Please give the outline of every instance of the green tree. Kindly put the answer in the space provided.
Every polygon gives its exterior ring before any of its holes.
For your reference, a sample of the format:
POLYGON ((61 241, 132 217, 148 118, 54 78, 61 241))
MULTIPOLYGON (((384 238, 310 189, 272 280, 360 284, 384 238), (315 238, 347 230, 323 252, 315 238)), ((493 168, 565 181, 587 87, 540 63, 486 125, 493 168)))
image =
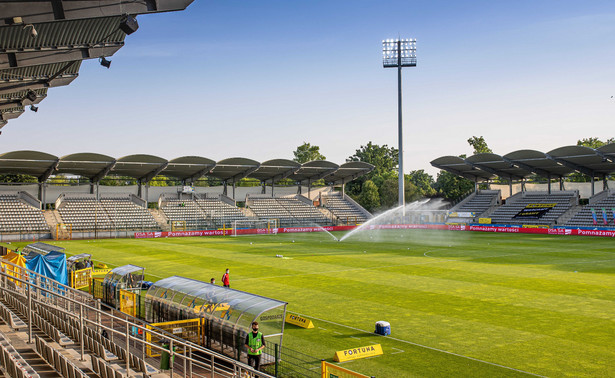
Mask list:
POLYGON ((299 145, 294 152, 294 158, 293 160, 297 162, 302 164, 310 161, 317 160, 326 160, 325 156, 321 154, 319 150, 321 148, 318 146, 313 146, 309 143, 305 142, 300 146, 299 145))
POLYGON ((410 174, 405 175, 406 180, 415 185, 421 197, 432 197, 436 195, 436 191, 433 187, 435 184, 433 177, 421 169, 421 170, 410 171, 410 174))
POLYGON ((377 186, 371 180, 367 180, 363 185, 362 190, 360 194, 357 199, 360 205, 370 212, 374 211, 380 207, 380 200, 377 186))
POLYGON ((237 185, 239 187, 256 187, 261 185, 261 183, 258 179, 252 178, 242 178, 237 185))
POLYGON ((386 179, 390 178, 391 174, 397 177, 396 170, 397 170, 398 152, 396 148, 390 148, 386 145, 381 146, 374 144, 370 141, 367 145, 362 145, 353 155, 348 158, 349 161, 362 161, 374 165, 375 169, 368 174, 350 182, 346 186, 346 192, 352 195, 356 196, 360 194, 362 190, 362 185, 368 180, 372 180, 378 189, 386 179))
POLYGON ((393 171, 397 169, 398 161, 398 150, 394 148, 383 145, 381 146, 374 144, 370 141, 367 145, 359 147, 361 149, 356 150, 355 154, 349 157, 349 161, 362 161, 374 165, 374 170, 370 173, 370 177, 375 175, 379 175, 393 171))
POLYGON ((386 178, 378 188, 378 191, 380 199, 380 204, 382 208, 386 209, 391 208, 397 206, 398 200, 398 183, 396 178, 386 178))
POLYGON ((471 191, 474 187, 474 182, 446 171, 442 170, 438 175, 435 184, 435 188, 441 196, 449 200, 455 200, 460 199, 464 195, 471 191))
POLYGON ((38 181, 35 177, 27 175, 19 174, 6 174, 4 175, 0 175, 0 182, 5 183, 35 183, 38 181))
POLYGON ((580 146, 590 147, 591 148, 596 149, 608 144, 615 143, 615 137, 607 139, 606 142, 604 142, 598 138, 594 137, 589 137, 591 138, 584 138, 580 140, 577 141, 577 145, 580 146))
POLYGON ((485 153, 493 153, 493 152, 488 146, 483 136, 478 137, 474 136, 473 136, 466 141, 474 148, 474 154, 485 153))

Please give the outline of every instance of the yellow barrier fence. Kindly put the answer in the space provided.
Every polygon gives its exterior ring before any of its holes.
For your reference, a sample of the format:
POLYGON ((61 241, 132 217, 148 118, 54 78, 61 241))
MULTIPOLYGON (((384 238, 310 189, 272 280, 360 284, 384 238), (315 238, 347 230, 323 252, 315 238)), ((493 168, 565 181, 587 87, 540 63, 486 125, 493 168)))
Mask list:
POLYGON ((88 288, 88 292, 91 284, 92 274, 92 268, 86 268, 81 270, 71 271, 70 274, 70 281, 71 287, 77 289, 88 288))
POLYGON ((129 291, 120 289, 120 311, 124 313, 132 316, 136 316, 136 303, 137 305, 136 297, 136 293, 129 291))
MULTIPOLYGON (((149 325, 146 325, 147 329, 152 329, 156 327, 172 334, 185 340, 187 340, 200 345, 203 335, 203 318, 197 318, 195 319, 191 319, 158 323, 153 323, 149 325)), ((149 331, 146 334, 146 339, 149 343, 160 344, 161 340, 158 336, 152 335, 149 331)), ((147 355, 150 357, 158 357, 160 354, 152 350, 148 344, 147 349, 147 355)))
POLYGON ((371 378, 365 375, 354 372, 348 369, 343 368, 331 363, 325 362, 327 361, 322 361, 321 365, 322 367, 322 378, 371 378))
POLYGON ((92 281, 91 289, 90 293, 92 294, 94 298, 99 299, 103 299, 104 292, 103 283, 104 278, 93 278, 92 281))

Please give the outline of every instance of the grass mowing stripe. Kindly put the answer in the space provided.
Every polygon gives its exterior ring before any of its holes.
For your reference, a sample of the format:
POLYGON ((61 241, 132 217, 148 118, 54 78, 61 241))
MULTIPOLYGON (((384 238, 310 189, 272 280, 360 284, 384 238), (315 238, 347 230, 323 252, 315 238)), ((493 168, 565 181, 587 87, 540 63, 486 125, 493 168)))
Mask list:
MULTIPOLYGON (((547 377, 541 375, 510 367, 487 361, 482 360, 475 358, 440 349, 424 345, 419 344, 409 341, 392 337, 387 335, 385 338, 412 345, 422 348, 458 357, 493 366, 509 370, 515 371, 520 373, 538 377, 547 377)), ((341 327, 350 329, 366 333, 371 333, 371 332, 361 329, 330 321, 323 319, 312 317, 310 315, 297 313, 297 315, 331 324, 341 327)))

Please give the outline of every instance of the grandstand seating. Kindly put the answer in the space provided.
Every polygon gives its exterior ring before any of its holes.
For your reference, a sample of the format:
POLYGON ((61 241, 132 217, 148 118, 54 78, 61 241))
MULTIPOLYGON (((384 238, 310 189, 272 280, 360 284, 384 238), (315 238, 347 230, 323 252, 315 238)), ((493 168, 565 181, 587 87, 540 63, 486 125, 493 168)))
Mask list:
POLYGON ((50 365, 64 377, 86 378, 88 375, 73 363, 65 356, 40 337, 35 337, 35 342, 36 352, 50 365))
POLYGON ((206 216, 196 202, 192 200, 169 199, 165 199, 160 207, 163 212, 170 222, 176 221, 185 222, 186 228, 207 228, 210 223, 206 220, 206 216))
POLYGON ((0 233, 49 232, 49 227, 44 218, 42 211, 20 199, 18 193, 2 193, 0 196, 0 233))
POLYGON ((4 372, 6 377, 29 377, 36 378, 40 376, 35 371, 21 355, 16 350, 5 335, 0 331, 0 367, 4 372))
POLYGON ((241 220, 248 219, 240 209, 230 203, 234 203, 231 199, 223 196, 210 197, 202 196, 195 196, 195 199, 183 199, 173 198, 177 195, 163 195, 159 201, 161 209, 169 221, 180 221, 185 222, 187 228, 219 228, 224 226, 231 227, 234 220, 241 220))
POLYGON ((221 227, 225 224, 228 228, 235 220, 243 220, 248 218, 241 212, 239 208, 223 201, 219 198, 197 198, 196 202, 206 216, 208 216, 211 221, 213 227, 221 227))
POLYGON ((315 207, 295 197, 282 197, 278 198, 250 196, 248 201, 250 209, 261 219, 278 219, 280 227, 318 225, 320 226, 333 224, 329 219, 315 207))
POLYGON ((501 203, 501 192, 498 190, 482 190, 472 194, 465 200, 461 202, 450 210, 450 213, 456 213, 455 216, 449 216, 446 222, 463 223, 468 223, 476 221, 478 217, 479 217, 494 206, 501 203))
POLYGON ((559 217, 560 217, 578 203, 578 191, 562 191, 560 192, 553 192, 549 194, 546 192, 522 192, 512 197, 507 198, 507 203, 497 208, 490 214, 491 222, 495 224, 523 224, 546 225, 554 225, 559 217), (519 212, 531 204, 550 204, 552 203, 556 204, 548 212, 538 219, 523 218, 514 218, 519 212))
POLYGON ((110 197, 103 197, 99 202, 94 195, 77 195, 65 194, 60 197, 56 203, 57 208, 63 223, 71 224, 73 230, 86 230, 97 229, 101 230, 120 229, 157 229, 158 225, 149 211, 133 202, 129 195, 110 197))
POLYGON ((371 217, 369 213, 354 201, 351 202, 347 197, 343 196, 339 193, 330 193, 332 194, 322 195, 321 199, 325 208, 338 218, 339 222, 347 224, 360 224, 365 222, 371 217))
POLYGON ((615 208, 615 190, 611 190, 609 191, 597 194, 602 198, 595 201, 590 200, 590 204, 583 207, 566 222, 565 225, 571 227, 615 227, 615 221, 613 212, 615 208), (602 208, 607 212, 607 223, 605 226, 602 208), (592 214, 592 208, 595 211, 597 220, 595 225, 592 214))

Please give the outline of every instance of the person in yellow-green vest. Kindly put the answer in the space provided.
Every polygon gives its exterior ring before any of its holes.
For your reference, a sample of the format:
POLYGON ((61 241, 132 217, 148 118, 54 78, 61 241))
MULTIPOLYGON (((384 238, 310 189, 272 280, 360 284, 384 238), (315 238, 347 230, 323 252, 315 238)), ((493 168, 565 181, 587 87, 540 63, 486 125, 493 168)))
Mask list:
POLYGON ((252 366, 255 370, 259 370, 260 364, 260 359, 262 351, 265 347, 265 342, 264 337, 262 333, 258 331, 259 325, 255 320, 252 324, 252 332, 247 335, 245 344, 248 350, 248 365, 252 366))

